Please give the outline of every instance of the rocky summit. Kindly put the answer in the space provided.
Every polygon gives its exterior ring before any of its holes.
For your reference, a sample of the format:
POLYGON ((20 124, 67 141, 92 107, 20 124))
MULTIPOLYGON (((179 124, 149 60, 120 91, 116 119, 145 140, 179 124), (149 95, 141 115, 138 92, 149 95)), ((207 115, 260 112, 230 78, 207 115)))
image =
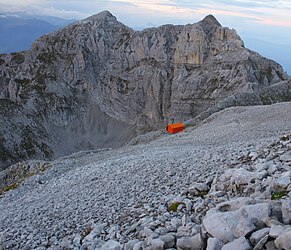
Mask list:
POLYGON ((182 122, 190 120, 189 124, 193 124, 226 107, 246 105, 268 104, 291 100, 291 82, 280 65, 246 48, 235 30, 223 27, 211 14, 198 23, 183 25, 166 25, 141 31, 135 31, 119 22, 110 12, 104 11, 87 19, 77 22, 37 40, 28 51, 0 55, 0 168, 4 168, 20 160, 35 159, 51 159, 82 150, 90 150, 107 147, 114 148, 124 145, 138 134, 162 128, 168 122, 182 122))
POLYGON ((77 250, 230 250, 291 249, 291 81, 280 65, 246 48, 235 30, 223 27, 211 14, 196 24, 164 26, 135 31, 119 22, 111 13, 105 11, 38 39, 29 51, 0 55, 0 249, 77 250), (169 134, 164 131, 166 123, 183 122, 185 129, 177 134, 169 134))

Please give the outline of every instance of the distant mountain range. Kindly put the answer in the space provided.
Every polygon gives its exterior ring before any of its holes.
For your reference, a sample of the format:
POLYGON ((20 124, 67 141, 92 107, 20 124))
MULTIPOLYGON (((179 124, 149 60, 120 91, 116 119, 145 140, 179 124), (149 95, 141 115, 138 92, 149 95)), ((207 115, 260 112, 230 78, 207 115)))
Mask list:
POLYGON ((288 73, 290 76, 291 74, 291 57, 287 55, 291 55, 291 46, 286 44, 280 44, 263 40, 262 40, 247 36, 244 36, 245 46, 257 52, 266 57, 276 61, 279 62, 288 73))
POLYGON ((24 13, 15 12, 17 13, 0 13, 0 53, 8 53, 25 50, 29 49, 33 41, 41 36, 56 30, 74 21, 75 20, 67 20, 56 17, 44 16, 35 16, 24 13))

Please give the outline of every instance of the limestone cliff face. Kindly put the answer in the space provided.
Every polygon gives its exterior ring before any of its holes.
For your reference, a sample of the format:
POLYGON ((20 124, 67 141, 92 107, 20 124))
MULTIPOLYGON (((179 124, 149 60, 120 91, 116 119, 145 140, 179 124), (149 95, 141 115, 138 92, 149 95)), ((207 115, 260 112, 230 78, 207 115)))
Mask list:
POLYGON ((1 160, 6 165, 17 160, 35 157, 42 158, 49 158, 69 153, 77 150, 115 145, 118 146, 138 133, 160 128, 170 121, 184 121, 208 112, 219 106, 261 104, 290 100, 290 84, 281 66, 275 62, 262 57, 258 54, 245 48, 243 42, 234 30, 222 27, 212 15, 208 16, 198 23, 182 26, 166 25, 137 32, 117 21, 116 17, 105 11, 38 39, 28 51, 0 56, 0 133, 1 141, 0 146, 1 160), (275 88, 275 96, 269 88, 275 88))

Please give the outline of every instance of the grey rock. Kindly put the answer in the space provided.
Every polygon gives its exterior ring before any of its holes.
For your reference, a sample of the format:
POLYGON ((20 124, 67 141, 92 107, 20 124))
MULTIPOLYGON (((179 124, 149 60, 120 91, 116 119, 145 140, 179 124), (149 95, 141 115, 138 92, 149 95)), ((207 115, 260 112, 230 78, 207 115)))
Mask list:
POLYGON ((207 242, 207 246, 206 250, 221 250, 222 246, 223 246, 223 242, 220 240, 216 238, 208 238, 207 242))
POLYGON ((172 234, 170 233, 162 236, 160 236, 160 239, 164 242, 164 246, 166 249, 171 248, 175 246, 175 236, 172 234))
POLYGON ((257 241, 257 243, 254 247, 253 250, 258 250, 263 249, 264 244, 266 243, 269 237, 270 236, 266 235, 262 238, 261 239, 258 243, 257 241))
POLYGON ((102 246, 100 250, 120 250, 121 248, 121 244, 119 242, 112 240, 107 241, 103 246, 102 246))
POLYGON ((274 241, 268 241, 265 245, 266 249, 269 250, 274 250, 278 249, 275 244, 274 241))
POLYGON ((222 250, 235 250, 233 249, 240 250, 248 250, 252 249, 250 244, 249 243, 246 239, 245 237, 241 237, 237 239, 236 239, 231 242, 224 245, 221 249, 222 250))
POLYGON ((169 232, 168 229, 167 229, 164 227, 160 227, 156 229, 155 229, 154 233, 158 234, 159 235, 164 235, 168 233, 169 232))
POLYGON ((131 240, 125 244, 124 249, 125 250, 133 250, 135 244, 136 244, 140 241, 136 239, 135 240, 131 240))
POLYGON ((144 242, 140 241, 141 242, 136 243, 133 248, 133 250, 143 250, 144 246, 144 242))
POLYGON ((201 234, 197 234, 197 235, 190 237, 183 237, 179 239, 178 239, 176 244, 178 249, 187 250, 198 250, 203 249, 203 241, 200 235, 201 234))
POLYGON ((264 224, 268 227, 270 228, 275 225, 283 226, 282 225, 281 221, 280 223, 278 219, 279 218, 273 217, 269 218, 267 218, 263 220, 264 224))
POLYGON ((163 241, 159 238, 157 239, 152 239, 150 242, 150 244, 151 250, 162 250, 164 249, 164 245, 165 245, 164 241, 163 241))
POLYGON ((253 233, 252 234, 250 237, 250 241, 252 244, 252 245, 256 246, 254 245, 258 244, 259 241, 267 235, 269 234, 270 230, 270 228, 265 228, 261 229, 257 231, 256 231, 253 233))

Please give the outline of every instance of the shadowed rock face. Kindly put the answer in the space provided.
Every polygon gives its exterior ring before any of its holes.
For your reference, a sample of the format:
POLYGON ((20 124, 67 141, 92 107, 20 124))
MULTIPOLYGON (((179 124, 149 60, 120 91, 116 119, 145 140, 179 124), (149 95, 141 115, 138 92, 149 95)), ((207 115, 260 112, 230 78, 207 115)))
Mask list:
POLYGON ((18 160, 30 158, 51 158, 83 149, 94 149, 100 147, 121 146, 136 134, 160 128, 170 121, 185 121, 203 114, 207 115, 227 106, 261 104, 291 100, 291 85, 281 66, 275 62, 262 57, 258 54, 245 48, 243 42, 234 30, 222 27, 211 14, 198 23, 182 26, 166 25, 137 32, 120 23, 111 13, 105 11, 41 38, 35 42, 29 51, 0 56, 0 138, 0 161, 6 166, 18 160))

